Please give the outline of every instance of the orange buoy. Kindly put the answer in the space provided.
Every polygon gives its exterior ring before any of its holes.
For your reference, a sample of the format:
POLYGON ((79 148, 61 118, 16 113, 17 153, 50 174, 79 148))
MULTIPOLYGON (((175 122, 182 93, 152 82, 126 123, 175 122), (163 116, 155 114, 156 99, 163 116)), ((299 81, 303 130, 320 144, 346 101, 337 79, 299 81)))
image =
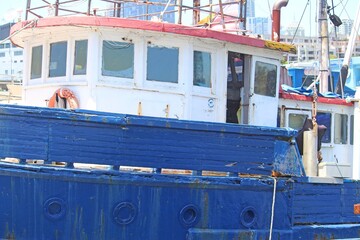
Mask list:
POLYGON ((70 89, 66 88, 58 88, 49 100, 48 105, 48 107, 53 108, 67 108, 67 105, 70 109, 74 109, 79 108, 79 102, 75 95, 70 89), (63 99, 64 106, 61 106, 61 99, 63 99))

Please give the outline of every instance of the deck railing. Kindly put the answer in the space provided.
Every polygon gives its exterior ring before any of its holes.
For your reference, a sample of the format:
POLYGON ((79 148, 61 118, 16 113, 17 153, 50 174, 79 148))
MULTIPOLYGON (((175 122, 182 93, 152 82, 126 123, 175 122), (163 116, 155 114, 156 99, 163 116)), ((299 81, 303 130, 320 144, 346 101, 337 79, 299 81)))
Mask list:
POLYGON ((146 0, 69 0, 65 1, 55 0, 27 0, 25 19, 28 20, 32 18, 41 18, 49 16, 84 15, 92 16, 90 15, 139 19, 143 20, 164 21, 182 24, 187 24, 206 27, 210 27, 216 25, 221 25, 222 29, 226 29, 226 23, 238 24, 240 31, 246 31, 246 16, 247 0, 213 0, 202 1, 203 5, 201 5, 199 0, 188 1, 182 0, 154 0, 150 1, 146 0))

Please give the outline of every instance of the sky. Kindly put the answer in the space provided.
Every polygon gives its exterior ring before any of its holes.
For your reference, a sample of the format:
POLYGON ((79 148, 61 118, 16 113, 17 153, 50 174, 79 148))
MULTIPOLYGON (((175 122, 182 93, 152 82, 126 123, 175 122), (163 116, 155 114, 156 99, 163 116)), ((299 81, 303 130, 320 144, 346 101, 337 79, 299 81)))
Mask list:
MULTIPOLYGON (((289 24, 293 24, 297 25, 300 21, 300 26, 304 28, 307 35, 316 36, 317 34, 317 24, 315 21, 318 16, 318 0, 289 0, 288 5, 281 9, 281 25, 285 26, 289 24)), ((355 20, 355 16, 360 2, 359 0, 327 0, 327 3, 332 7, 332 1, 335 7, 334 10, 336 15, 340 17, 340 19, 348 19, 355 20)), ((261 17, 266 17, 270 15, 272 10, 273 5, 276 0, 255 0, 255 12, 256 16, 261 17)))
MULTIPOLYGON (((311 34, 313 36, 317 35, 317 25, 316 21, 318 9, 317 11, 318 0, 290 0, 286 8, 282 8, 281 21, 283 26, 290 24, 298 24, 300 21, 300 25, 304 28, 307 35, 311 34), (302 20, 301 17, 304 12, 302 20)), ((26 4, 27 0, 1 0, 0 9, 0 22, 5 23, 18 20, 20 16, 24 19, 26 4)), ((336 15, 337 15, 342 19, 350 19, 355 20, 355 16, 360 0, 327 0, 328 4, 331 5, 333 1, 335 7, 334 10, 336 15)), ((271 15, 271 10, 273 5, 276 0, 255 0, 256 7, 255 12, 256 16, 261 17, 267 17, 271 15)), ((35 3, 41 0, 31 0, 35 3)), ((55 2, 55 0, 47 0, 51 2, 55 2)))
POLYGON ((26 0, 2 0, 1 4, 0 5, 0 21, 4 23, 12 21, 12 19, 17 19, 21 13, 21 10, 26 8, 26 0))

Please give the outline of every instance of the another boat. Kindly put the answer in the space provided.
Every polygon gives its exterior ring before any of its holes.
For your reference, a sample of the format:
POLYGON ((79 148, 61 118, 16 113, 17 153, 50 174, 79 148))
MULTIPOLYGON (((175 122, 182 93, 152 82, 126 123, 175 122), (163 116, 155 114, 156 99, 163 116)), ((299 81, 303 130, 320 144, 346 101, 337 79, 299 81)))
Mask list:
MULTIPOLYGON (((84 16, 60 16, 66 4, 79 2, 74 0, 50 5, 55 16, 20 22, 13 26, 11 39, 13 43, 24 48, 25 62, 23 96, 26 106, 12 105, 0 105, 0 179, 1 183, 0 236, 6 239, 175 239, 335 239, 360 237, 360 182, 347 176, 315 176, 312 167, 317 167, 317 155, 304 164, 296 140, 298 132, 292 129, 278 127, 278 110, 292 94, 279 94, 282 53, 294 51, 293 46, 246 36, 242 29, 236 29, 240 34, 228 33, 225 23, 234 23, 230 13, 224 13, 222 8, 231 4, 243 10, 245 1, 218 3, 217 18, 212 15, 212 5, 189 7, 179 4, 178 24, 155 21, 120 18, 121 11, 133 3, 114 1, 114 17, 99 16, 100 10, 90 10, 94 1, 85 1, 87 9, 84 16), (220 31, 211 29, 212 22, 204 20, 197 26, 181 25, 181 10, 192 11, 196 23, 200 22, 199 10, 205 10, 209 19, 219 19, 220 31)), ((346 107, 346 113, 350 114, 357 102, 345 104, 344 100, 330 100, 333 106, 346 107)), ((170 0, 159 14, 160 20, 174 11, 170 0)), ((34 6, 27 0, 27 16, 44 8, 40 6, 34 6)), ((276 1, 274 11, 279 11, 288 1, 276 1)), ((311 152, 317 154, 317 149, 310 143, 311 152)), ((80 14, 75 8, 71 7, 68 12, 80 14)), ((304 147, 303 154, 310 149, 304 147)))

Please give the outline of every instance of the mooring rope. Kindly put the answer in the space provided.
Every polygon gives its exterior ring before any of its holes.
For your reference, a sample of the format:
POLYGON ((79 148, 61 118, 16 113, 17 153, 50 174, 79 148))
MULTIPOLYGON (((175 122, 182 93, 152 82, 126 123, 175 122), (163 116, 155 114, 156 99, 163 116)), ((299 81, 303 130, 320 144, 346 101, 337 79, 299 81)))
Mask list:
POLYGON ((273 178, 274 182, 273 195, 272 201, 271 216, 270 229, 269 236, 269 240, 273 239, 272 238, 273 223, 274 217, 275 200, 276 196, 276 192, 277 182, 276 178, 273 178))
POLYGON ((35 19, 29 22, 24 26, 20 29, 14 32, 6 38, 0 41, 0 45, 1 44, 5 42, 11 38, 24 30, 30 26, 34 24, 39 20, 37 19, 35 19))

